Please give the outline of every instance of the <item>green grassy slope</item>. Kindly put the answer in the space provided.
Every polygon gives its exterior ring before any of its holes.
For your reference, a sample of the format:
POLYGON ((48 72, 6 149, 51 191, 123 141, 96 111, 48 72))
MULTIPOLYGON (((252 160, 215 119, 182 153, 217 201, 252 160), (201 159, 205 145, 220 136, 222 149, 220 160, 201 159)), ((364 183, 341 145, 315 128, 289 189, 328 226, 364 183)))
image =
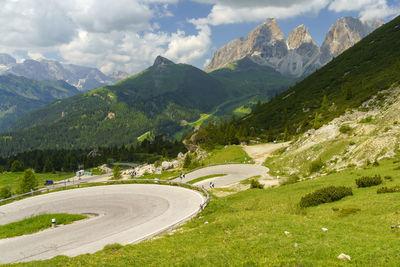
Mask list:
POLYGON ((218 73, 208 74, 192 66, 184 64, 176 64, 166 59, 159 57, 153 66, 138 74, 111 86, 99 88, 67 99, 58 101, 39 110, 29 114, 12 126, 13 133, 7 134, 7 138, 0 136, 0 144, 4 149, 2 154, 8 154, 29 149, 95 147, 99 146, 128 144, 136 142, 138 137, 149 131, 154 134, 167 133, 174 137, 182 136, 192 130, 196 123, 201 117, 210 119, 232 113, 236 108, 255 97, 268 96, 288 87, 292 79, 279 80, 281 76, 275 72, 267 76, 271 72, 270 68, 249 66, 237 68, 236 70, 222 70, 218 73), (260 78, 267 74, 265 79, 260 78), (254 78, 252 75, 254 68, 254 78))
POLYGON ((284 132, 286 128, 292 134, 304 131, 312 127, 316 127, 340 115, 348 108, 355 108, 378 92, 389 87, 400 80, 400 52, 398 48, 400 40, 400 17, 397 18, 379 28, 354 46, 335 58, 327 65, 275 98, 270 102, 265 104, 243 119, 241 124, 248 126, 256 126, 261 133, 266 133, 270 127, 275 135, 284 132), (317 112, 319 117, 315 120, 317 112))
POLYGON ((74 87, 62 81, 55 82, 37 81, 31 80, 26 78, 13 75, 0 76, 0 132, 6 130, 10 125, 29 112, 39 108, 56 100, 72 96, 80 92, 74 87))
POLYGON ((313 180, 265 190, 252 189, 225 197, 213 197, 211 202, 200 217, 186 224, 170 235, 166 234, 163 238, 126 246, 109 246, 102 251, 71 258, 60 256, 51 260, 21 264, 18 266, 171 266, 325 266, 399 266, 400 260, 397 248, 400 235, 400 229, 391 229, 391 225, 397 225, 400 220, 399 203, 400 193, 377 194, 376 190, 382 186, 400 185, 400 175, 395 169, 400 165, 391 161, 385 161, 378 167, 362 170, 356 170, 333 174, 313 180), (339 201, 305 209, 299 209, 297 205, 303 195, 330 185, 352 187, 354 195, 346 197, 339 201), (392 176, 393 181, 385 180, 383 185, 367 188, 356 188, 354 180, 363 175, 375 175, 392 176), (351 256, 351 262, 347 263, 336 258, 341 252, 351 256), (341 211, 348 208, 361 209, 357 212, 348 214, 341 211), (321 231, 323 227, 328 228, 327 232, 321 231), (286 237, 285 231, 292 233, 286 237))

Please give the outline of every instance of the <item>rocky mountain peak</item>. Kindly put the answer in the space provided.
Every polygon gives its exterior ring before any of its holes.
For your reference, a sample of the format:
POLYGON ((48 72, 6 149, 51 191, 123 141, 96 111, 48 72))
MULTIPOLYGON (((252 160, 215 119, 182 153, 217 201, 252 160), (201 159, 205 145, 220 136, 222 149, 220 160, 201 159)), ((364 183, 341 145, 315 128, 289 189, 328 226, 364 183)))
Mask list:
POLYGON ((11 65, 16 63, 16 59, 9 55, 10 54, 0 53, 0 65, 4 65, 6 66, 11 65))
POLYGON ((174 64, 173 62, 166 58, 159 55, 155 60, 153 66, 165 65, 174 64))
POLYGON ((346 17, 338 20, 330 29, 322 46, 318 47, 312 38, 306 25, 300 25, 291 32, 287 41, 279 26, 277 20, 272 18, 265 20, 263 24, 259 25, 244 38, 240 38, 233 40, 216 51, 211 62, 204 70, 208 72, 223 68, 228 65, 244 58, 249 57, 254 63, 272 68, 284 75, 298 77, 312 73, 327 63, 333 58, 355 44, 378 27, 382 25, 382 21, 363 21, 359 19, 350 17, 346 17))
POLYGON ((323 51, 332 55, 332 56, 336 56, 340 54, 358 42, 377 28, 383 24, 383 22, 378 20, 370 21, 366 21, 351 17, 343 17, 335 22, 330 28, 325 38, 322 48, 323 51))
POLYGON ((291 50, 299 48, 302 44, 307 43, 311 43, 316 46, 316 43, 312 38, 307 27, 303 24, 297 27, 293 30, 291 32, 287 41, 288 48, 291 50))

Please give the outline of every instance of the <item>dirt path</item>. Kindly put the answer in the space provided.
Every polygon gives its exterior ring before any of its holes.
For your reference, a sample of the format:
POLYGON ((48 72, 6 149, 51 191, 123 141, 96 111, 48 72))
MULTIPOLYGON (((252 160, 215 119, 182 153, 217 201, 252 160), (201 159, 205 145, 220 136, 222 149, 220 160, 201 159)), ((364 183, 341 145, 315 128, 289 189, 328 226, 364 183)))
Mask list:
POLYGON ((271 156, 273 152, 283 147, 285 147, 289 145, 289 141, 285 143, 270 143, 257 145, 247 146, 242 146, 246 153, 254 160, 257 165, 263 165, 263 164, 267 158, 271 156))

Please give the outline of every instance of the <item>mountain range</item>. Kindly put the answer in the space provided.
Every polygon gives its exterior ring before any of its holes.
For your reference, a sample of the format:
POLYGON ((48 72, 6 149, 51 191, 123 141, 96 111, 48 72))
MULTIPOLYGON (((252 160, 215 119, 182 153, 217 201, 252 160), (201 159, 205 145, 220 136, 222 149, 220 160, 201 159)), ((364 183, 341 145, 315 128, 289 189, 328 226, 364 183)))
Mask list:
MULTIPOLYGON (((297 83, 307 75, 322 66, 322 62, 330 60, 363 37, 374 28, 380 26, 380 22, 367 23, 354 18, 342 18, 332 26, 322 47, 317 47, 304 25, 297 27, 286 41, 275 19, 269 19, 252 31, 247 38, 238 39, 228 44, 215 53, 213 62, 206 68, 207 72, 186 64, 177 64, 159 55, 153 65, 142 72, 110 86, 105 86, 65 99, 57 101, 29 114, 9 127, 7 131, 0 140, 3 155, 36 148, 81 148, 135 143, 138 138, 152 134, 166 133, 178 140, 196 127, 210 120, 228 120, 236 110, 247 110, 258 101, 267 101, 297 83)), ((318 99, 308 99, 305 104, 296 102, 296 108, 279 102, 277 109, 266 115, 264 111, 258 115, 253 112, 247 119, 260 129, 273 126, 271 122, 277 122, 276 132, 282 130, 281 114, 289 114, 293 117, 292 111, 302 107, 312 110, 320 101, 320 92, 316 92, 318 99), (264 122, 266 117, 270 118, 268 122, 264 122), (286 111, 281 110, 286 105, 286 111)), ((4 56, 0 58, 4 64, 14 64, 12 58, 4 56)), ((276 105, 278 97, 273 100, 269 107, 276 105)), ((304 97, 311 97, 306 89, 304 97)), ((320 69, 312 77, 320 75, 320 69)), ((314 86, 321 84, 317 79, 314 86)), ((325 89, 330 87, 328 82, 325 89)))
POLYGON ((15 58, 7 54, 0 54, 0 75, 4 75, 11 74, 24 77, 30 79, 40 81, 55 81, 62 80, 77 88, 79 91, 86 91, 95 88, 112 84, 120 80, 129 76, 127 73, 121 72, 116 72, 109 76, 106 75, 96 68, 80 66, 71 64, 65 64, 54 60, 40 59, 37 60, 27 59, 21 63, 17 63, 15 58))
POLYGON ((330 28, 321 47, 318 47, 305 25, 301 25, 292 30, 287 40, 282 32, 276 19, 268 19, 262 24, 258 26, 246 37, 233 40, 216 51, 211 62, 205 69, 208 72, 221 68, 234 61, 247 57, 257 64, 271 67, 285 76, 298 77, 306 76, 312 73, 326 64, 333 58, 340 54, 383 24, 381 20, 365 21, 351 17, 345 17, 338 20, 330 28))

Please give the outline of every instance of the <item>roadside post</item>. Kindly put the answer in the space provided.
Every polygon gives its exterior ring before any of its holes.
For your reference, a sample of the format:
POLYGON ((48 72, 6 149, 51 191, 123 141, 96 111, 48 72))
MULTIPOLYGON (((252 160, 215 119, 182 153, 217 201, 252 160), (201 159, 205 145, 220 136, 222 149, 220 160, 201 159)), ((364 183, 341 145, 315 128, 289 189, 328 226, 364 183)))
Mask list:
POLYGON ((53 217, 51 221, 52 223, 52 228, 55 228, 56 226, 56 219, 54 218, 53 217))

